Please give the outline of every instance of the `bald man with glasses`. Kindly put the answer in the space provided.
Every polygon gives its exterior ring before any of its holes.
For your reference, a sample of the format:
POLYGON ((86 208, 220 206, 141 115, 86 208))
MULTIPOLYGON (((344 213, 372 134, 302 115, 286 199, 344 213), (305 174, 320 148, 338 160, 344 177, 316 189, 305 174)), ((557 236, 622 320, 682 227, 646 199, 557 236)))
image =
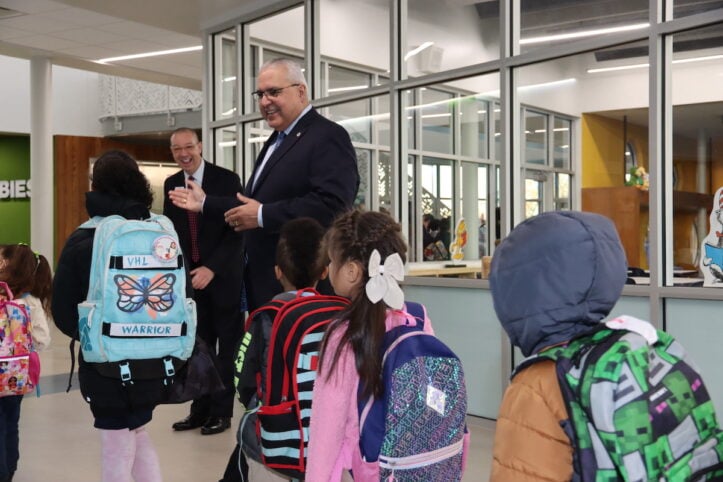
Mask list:
MULTIPOLYGON (((311 217, 328 227, 336 216, 353 207, 359 183, 356 155, 348 133, 344 128, 320 115, 309 103, 308 88, 300 66, 290 59, 275 59, 263 64, 257 78, 257 89, 253 94, 268 125, 274 130, 259 154, 243 195, 239 194, 236 199, 208 194, 196 186, 190 191, 171 192, 170 197, 178 207, 203 212, 205 216, 220 215, 236 231, 244 231, 246 267, 244 278, 249 312, 268 301, 283 290, 274 274, 275 254, 281 226, 288 221, 300 217, 311 217)), ((331 290, 327 283, 321 290, 331 290)))

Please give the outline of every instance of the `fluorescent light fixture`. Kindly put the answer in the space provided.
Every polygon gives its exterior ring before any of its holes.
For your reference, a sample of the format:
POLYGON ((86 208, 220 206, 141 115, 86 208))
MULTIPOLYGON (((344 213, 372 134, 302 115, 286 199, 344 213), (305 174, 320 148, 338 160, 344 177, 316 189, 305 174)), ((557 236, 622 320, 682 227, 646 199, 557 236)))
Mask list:
MULTIPOLYGON (((569 130, 569 128, 565 128, 555 128, 554 127, 553 132, 565 132, 569 130)), ((545 129, 537 129, 533 132, 536 133, 544 133, 548 131, 545 129)))
MULTIPOLYGON (((642 63, 638 64, 634 64, 609 67, 592 69, 588 69, 586 73, 597 73, 644 68, 650 67, 648 63, 642 63)), ((677 59, 672 61, 672 64, 678 64, 689 63, 712 60, 718 60, 723 59, 723 53, 718 55, 715 55, 682 59, 677 59)))
POLYGON ((646 68, 650 65, 647 63, 643 63, 639 64, 634 64, 626 65, 611 67, 589 69, 585 72, 590 73, 596 73, 617 71, 628 70, 643 68, 646 68))
POLYGON ((105 63, 118 61, 135 59, 158 56, 174 54, 195 51, 202 50, 203 48, 200 44, 199 46, 187 47, 183 48, 159 51, 149 52, 139 54, 135 54, 123 56, 100 59, 95 62, 101 63, 105 63))
POLYGON ((569 78, 553 81, 541 83, 522 86, 519 87, 518 90, 528 90, 532 89, 550 87, 571 83, 576 81, 576 78, 569 78))
POLYGON ((416 55, 422 51, 434 45, 434 42, 428 41, 429 42, 425 42, 419 46, 411 50, 405 55, 404 60, 406 61, 413 56, 416 55))
POLYGON ((265 140, 268 140, 270 136, 262 136, 264 135, 256 137, 249 138, 248 142, 251 143, 263 143, 267 141, 265 140))
POLYGON ((236 76, 229 76, 222 79, 223 82, 229 82, 234 81, 236 80, 236 76))
POLYGON ((723 59, 723 55, 711 55, 713 56, 698 57, 683 59, 672 60, 672 64, 687 63, 696 62, 700 61, 713 60, 723 59))
POLYGON ((231 141, 222 141, 218 143, 218 146, 221 147, 235 147, 237 144, 235 140, 231 141))
POLYGON ((424 119, 432 118, 449 117, 451 116, 451 113, 441 113, 437 114, 427 114, 420 116, 424 119))
POLYGON ((651 25, 648 23, 639 23, 641 24, 636 24, 583 31, 528 38, 519 40, 520 45, 526 45, 554 41, 572 39, 614 33, 636 30, 647 28, 651 25))
POLYGON ((365 89, 370 87, 367 85, 359 85, 355 86, 342 87, 334 88, 329 88, 327 92, 330 93, 335 93, 339 92, 352 91, 365 89))
POLYGON ((236 108, 234 107, 230 109, 221 113, 222 116, 228 116, 233 114, 236 110, 236 108))

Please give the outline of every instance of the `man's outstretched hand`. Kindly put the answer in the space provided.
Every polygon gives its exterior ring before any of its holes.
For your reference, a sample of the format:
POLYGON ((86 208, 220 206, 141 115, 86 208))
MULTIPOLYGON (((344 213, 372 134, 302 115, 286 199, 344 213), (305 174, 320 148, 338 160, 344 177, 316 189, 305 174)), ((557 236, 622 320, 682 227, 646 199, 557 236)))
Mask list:
POLYGON ((202 210, 206 195, 202 188, 198 184, 193 181, 187 180, 186 182, 187 188, 183 188, 179 187, 173 190, 169 191, 168 195, 172 203, 177 207, 191 211, 198 212, 202 210))

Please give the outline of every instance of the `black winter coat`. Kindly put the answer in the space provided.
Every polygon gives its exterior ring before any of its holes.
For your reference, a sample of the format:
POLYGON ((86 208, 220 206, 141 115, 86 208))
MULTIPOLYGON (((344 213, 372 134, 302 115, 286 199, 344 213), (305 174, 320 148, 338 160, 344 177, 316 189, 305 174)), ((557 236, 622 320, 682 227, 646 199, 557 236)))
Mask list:
MULTIPOLYGON (((165 397, 165 388, 162 380, 135 380, 132 385, 123 386, 119 379, 104 377, 95 370, 92 363, 84 362, 80 348, 78 354, 78 370, 81 393, 90 406, 96 419, 95 427, 109 429, 136 428, 150 421, 152 408, 165 397)), ((62 332, 73 339, 78 340, 78 315, 77 306, 87 298, 95 229, 76 229, 68 239, 61 253, 56 270, 53 287, 52 312, 56 324, 62 332)), ((148 209, 140 203, 110 195, 90 191, 86 196, 86 207, 90 217, 99 216, 119 215, 129 219, 144 219, 150 217, 148 209)))

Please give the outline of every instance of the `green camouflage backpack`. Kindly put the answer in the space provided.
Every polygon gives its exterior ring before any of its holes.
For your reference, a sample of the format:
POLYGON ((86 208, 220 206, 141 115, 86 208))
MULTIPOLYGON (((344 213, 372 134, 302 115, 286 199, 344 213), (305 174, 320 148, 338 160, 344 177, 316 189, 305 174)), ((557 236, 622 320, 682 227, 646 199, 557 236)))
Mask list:
POLYGON ((700 481, 723 481, 723 434, 717 423, 714 406, 699 374, 681 345, 668 334, 657 330, 647 322, 626 315, 600 325, 599 329, 573 340, 568 345, 552 347, 523 362, 517 371, 536 361, 547 359, 555 360, 558 379, 570 419, 563 424, 573 446, 574 481, 588 482, 629 481, 685 482, 700 481))

